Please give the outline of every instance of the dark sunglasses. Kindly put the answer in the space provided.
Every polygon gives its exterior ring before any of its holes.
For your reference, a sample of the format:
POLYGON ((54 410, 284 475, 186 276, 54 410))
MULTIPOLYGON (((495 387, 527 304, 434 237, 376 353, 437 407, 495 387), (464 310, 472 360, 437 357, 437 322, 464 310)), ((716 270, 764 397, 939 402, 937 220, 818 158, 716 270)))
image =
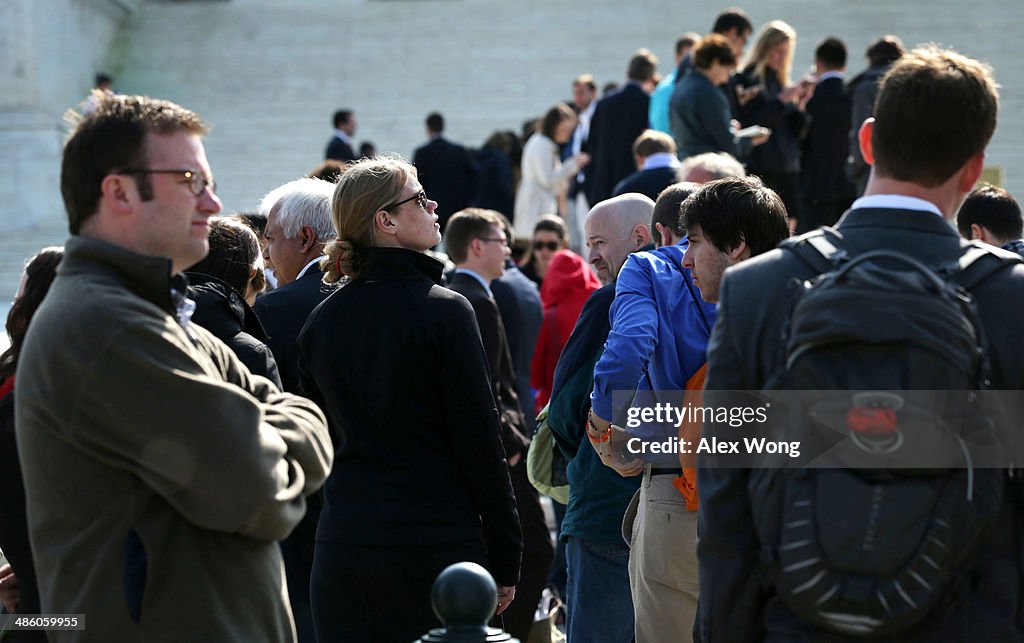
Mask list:
POLYGON ((557 251, 559 248, 559 243, 554 241, 549 241, 545 242, 541 241, 534 241, 533 246, 534 250, 541 250, 546 249, 550 251, 557 251))
POLYGON ((398 202, 384 209, 390 211, 406 203, 416 200, 419 206, 425 210, 427 209, 428 199, 424 191, 422 190, 408 198, 398 202))

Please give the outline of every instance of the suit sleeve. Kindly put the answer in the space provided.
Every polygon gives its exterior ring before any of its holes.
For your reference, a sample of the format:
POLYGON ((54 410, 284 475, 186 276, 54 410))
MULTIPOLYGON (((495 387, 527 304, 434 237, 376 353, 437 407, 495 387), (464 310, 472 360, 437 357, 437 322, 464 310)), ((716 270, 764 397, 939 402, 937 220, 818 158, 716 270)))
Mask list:
POLYGON ((495 303, 487 298, 480 297, 473 299, 471 303, 476 317, 492 383, 497 381, 499 375, 501 340, 499 334, 498 311, 495 303))
MULTIPOLYGON (((748 490, 749 470, 708 467, 705 456, 699 455, 697 476, 700 507, 698 518, 698 555, 701 584, 698 615, 695 629, 703 643, 762 640, 763 636, 761 620, 765 599, 756 574, 760 544, 756 535, 748 490)), ((749 383, 741 375, 748 370, 735 344, 729 311, 734 297, 727 277, 723 282, 717 320, 709 343, 705 404, 713 404, 714 390, 747 390, 749 383)), ((706 424, 702 435, 709 438, 713 435, 714 424, 706 424)))
POLYGON ((311 401, 281 392, 265 378, 251 375, 226 346, 193 324, 193 331, 223 375, 212 378, 192 353, 165 337, 179 334, 156 321, 130 325, 114 335, 89 370, 95 385, 83 389, 73 408, 72 438, 83 448, 119 465, 136 475, 190 521, 210 530, 241 534, 263 541, 283 540, 305 513, 304 497, 321 486, 331 468, 333 451, 323 414, 311 401), (110 395, 117 390, 160 392, 153 395, 110 395))
POLYGON ((443 326, 443 343, 440 385, 443 397, 446 419, 457 462, 466 477, 471 495, 480 514, 493 574, 499 585, 514 586, 519 582, 519 569, 522 550, 522 535, 510 478, 500 437, 500 425, 477 323, 468 304, 459 301, 452 308, 443 326))

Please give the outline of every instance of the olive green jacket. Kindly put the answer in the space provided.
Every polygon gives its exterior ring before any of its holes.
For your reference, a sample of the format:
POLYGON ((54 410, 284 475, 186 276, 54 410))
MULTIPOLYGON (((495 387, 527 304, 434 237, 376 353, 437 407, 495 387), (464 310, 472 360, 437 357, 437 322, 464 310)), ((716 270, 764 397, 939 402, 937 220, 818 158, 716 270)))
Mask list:
POLYGON ((305 513, 305 496, 319 489, 331 469, 333 451, 323 415, 310 400, 279 392, 268 380, 250 374, 227 347, 198 325, 179 321, 170 288, 185 289, 183 276, 171 277, 169 259, 140 255, 94 239, 72 236, 52 287, 33 320, 20 358, 16 390, 16 429, 25 480, 29 526, 44 613, 85 614, 85 631, 50 632, 51 641, 291 641, 295 638, 278 540, 285 538, 305 513))

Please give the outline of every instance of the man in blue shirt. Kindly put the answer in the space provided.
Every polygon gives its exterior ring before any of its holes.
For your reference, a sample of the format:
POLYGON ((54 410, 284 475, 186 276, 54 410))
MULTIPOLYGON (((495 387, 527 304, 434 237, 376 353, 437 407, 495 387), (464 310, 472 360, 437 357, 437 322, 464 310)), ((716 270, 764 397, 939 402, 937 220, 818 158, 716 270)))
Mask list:
MULTIPOLYGON (((682 391, 704 364, 707 343, 716 312, 713 304, 704 303, 681 263, 686 247, 678 222, 679 204, 698 187, 694 184, 678 184, 668 187, 656 203, 652 224, 658 232, 659 249, 631 254, 619 273, 615 298, 610 309, 611 329, 602 355, 595 368, 588 434, 603 462, 625 477, 643 473, 641 486, 623 521, 623 536, 630 536, 629 576, 636 618, 635 638, 638 643, 663 640, 690 641, 699 590, 696 555, 696 511, 690 511, 673 481, 682 474, 677 455, 667 462, 647 463, 641 469, 611 458, 607 439, 610 422, 625 427, 630 404, 648 406, 657 391, 682 391)), ((666 435, 645 434, 647 438, 662 439, 676 435, 676 425, 653 427, 666 435)))

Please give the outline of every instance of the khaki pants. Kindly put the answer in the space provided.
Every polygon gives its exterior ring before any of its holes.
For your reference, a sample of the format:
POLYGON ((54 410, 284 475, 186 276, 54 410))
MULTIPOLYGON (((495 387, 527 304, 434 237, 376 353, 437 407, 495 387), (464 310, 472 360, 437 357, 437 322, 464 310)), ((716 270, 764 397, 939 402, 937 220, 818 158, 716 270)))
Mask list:
POLYGON ((686 511, 684 497, 673 487, 673 475, 651 476, 648 466, 641 487, 624 516, 623 533, 628 536, 631 549, 628 567, 635 614, 635 637, 637 643, 692 642, 692 630, 697 611, 699 584, 696 544, 697 512, 686 511))

